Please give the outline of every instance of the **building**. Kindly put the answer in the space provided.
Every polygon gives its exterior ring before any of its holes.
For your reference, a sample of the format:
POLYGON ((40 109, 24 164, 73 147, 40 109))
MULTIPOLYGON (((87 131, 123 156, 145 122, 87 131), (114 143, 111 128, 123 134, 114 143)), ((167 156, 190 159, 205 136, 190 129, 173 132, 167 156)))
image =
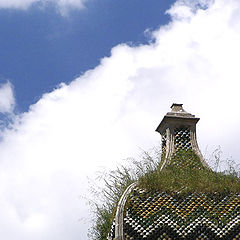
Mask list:
MULTIPOLYGON (((183 183, 179 191, 173 190, 175 186, 170 186, 168 190, 164 190, 156 188, 155 192, 148 189, 139 187, 138 183, 134 183, 128 187, 122 196, 118 204, 114 222, 110 233, 108 239, 115 240, 139 240, 146 239, 146 240, 175 239, 180 240, 187 239, 191 240, 196 239, 208 240, 206 239, 218 239, 233 240, 240 239, 240 196, 239 192, 227 190, 215 191, 206 190, 211 186, 211 178, 207 184, 199 179, 198 185, 203 185, 201 191, 192 187, 192 191, 185 191, 188 186, 187 182, 183 183)), ((209 176, 219 176, 212 171, 203 157, 197 144, 196 131, 196 125, 199 119, 184 110, 181 104, 173 104, 170 112, 166 114, 156 130, 161 134, 162 140, 162 152, 160 164, 158 171, 163 174, 165 170, 171 173, 186 174, 190 171, 191 173, 209 176)), ((173 178, 177 179, 178 175, 173 178)), ((213 185, 215 181, 213 178, 213 185)))

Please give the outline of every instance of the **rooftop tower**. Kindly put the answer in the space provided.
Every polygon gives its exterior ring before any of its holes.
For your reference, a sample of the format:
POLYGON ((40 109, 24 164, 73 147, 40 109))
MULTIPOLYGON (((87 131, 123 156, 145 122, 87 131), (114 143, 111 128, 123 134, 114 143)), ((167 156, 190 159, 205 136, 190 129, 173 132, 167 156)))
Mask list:
POLYGON ((199 167, 203 166, 209 168, 208 164, 207 164, 202 155, 197 143, 196 132, 196 125, 200 118, 197 118, 193 115, 185 111, 182 106, 184 104, 178 104, 174 103, 171 107, 171 112, 168 112, 164 117, 157 128, 156 131, 160 133, 162 138, 162 149, 161 166, 161 170, 169 165, 176 165, 181 166, 181 164, 187 164, 180 161, 180 156, 189 152, 194 152, 198 156, 200 161, 191 164, 199 167))
POLYGON ((240 240, 240 197, 239 190, 240 182, 239 177, 217 173, 211 170, 203 158, 197 143, 196 136, 196 125, 199 119, 184 110, 181 104, 174 103, 171 107, 172 110, 164 116, 156 131, 160 133, 162 138, 162 153, 160 165, 156 170, 146 174, 148 185, 141 185, 140 181, 137 181, 128 186, 121 197, 114 212, 115 218, 108 236, 108 240, 198 240, 215 240, 219 239, 230 240, 240 240))

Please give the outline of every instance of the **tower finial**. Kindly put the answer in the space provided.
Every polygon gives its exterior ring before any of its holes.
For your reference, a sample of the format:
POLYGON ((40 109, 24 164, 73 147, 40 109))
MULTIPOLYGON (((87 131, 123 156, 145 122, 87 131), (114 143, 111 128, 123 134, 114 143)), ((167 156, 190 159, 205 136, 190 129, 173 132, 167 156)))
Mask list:
POLYGON ((171 107, 172 111, 184 111, 182 107, 184 105, 182 104, 173 103, 171 107))

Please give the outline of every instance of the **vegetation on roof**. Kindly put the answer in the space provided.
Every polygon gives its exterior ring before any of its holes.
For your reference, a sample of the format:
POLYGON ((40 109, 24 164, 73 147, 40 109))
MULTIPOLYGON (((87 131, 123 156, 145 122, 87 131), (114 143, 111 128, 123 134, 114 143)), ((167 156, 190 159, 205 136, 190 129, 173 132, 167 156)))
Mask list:
MULTIPOLYGON (((158 148, 154 148, 149 151, 143 151, 138 160, 134 159, 128 159, 127 164, 119 167, 115 170, 105 173, 100 176, 105 182, 105 187, 101 188, 97 187, 92 191, 96 198, 91 203, 94 215, 93 226, 89 232, 90 239, 97 240, 105 240, 110 230, 115 214, 117 204, 121 196, 127 187, 132 183, 138 181, 138 186, 141 188, 154 193, 158 191, 162 191, 172 194, 186 194, 195 192, 214 193, 227 193, 231 192, 236 193, 240 193, 240 184, 239 171, 233 162, 228 162, 229 168, 223 172, 217 172, 202 166, 198 157, 195 153, 191 151, 181 152, 175 155, 169 165, 161 171, 160 170, 161 163, 159 163, 161 152, 158 148)), ((214 156, 215 162, 213 165, 215 170, 219 170, 220 158, 219 151, 216 151, 214 156)))
MULTIPOLYGON (((142 176, 138 179, 139 187, 147 190, 151 192, 162 191, 175 194, 176 193, 180 193, 184 194, 188 193, 199 192, 212 193, 216 192, 220 193, 224 193, 234 192, 232 193, 240 192, 240 179, 238 176, 239 174, 235 166, 230 166, 228 170, 224 172, 217 172, 202 165, 198 156, 191 150, 179 152, 174 156, 170 164, 161 171, 159 171, 159 167, 156 168, 155 171, 148 171, 142 176)), ((216 162, 215 165, 216 168, 216 162)))

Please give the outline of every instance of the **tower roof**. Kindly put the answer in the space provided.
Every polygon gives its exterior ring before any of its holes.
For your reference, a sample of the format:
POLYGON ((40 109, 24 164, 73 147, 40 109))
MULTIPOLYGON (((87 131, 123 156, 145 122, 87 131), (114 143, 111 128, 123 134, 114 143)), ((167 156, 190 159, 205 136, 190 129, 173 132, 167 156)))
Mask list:
POLYGON ((192 114, 185 111, 182 106, 184 105, 182 104, 173 103, 171 107, 171 112, 168 112, 164 117, 157 128, 156 131, 162 134, 162 133, 166 128, 167 123, 173 123, 177 124, 186 123, 191 125, 196 124, 199 120, 201 118, 196 118, 195 115, 192 114))
MULTIPOLYGON (((198 239, 204 237, 204 239, 216 239, 220 238, 229 239, 239 239, 240 227, 238 220, 239 216, 239 202, 240 198, 239 191, 225 191, 230 185, 226 182, 227 176, 222 176, 216 181, 217 174, 212 172, 202 156, 197 143, 196 134, 196 124, 199 119, 184 110, 181 104, 174 103, 171 107, 171 111, 166 114, 156 130, 161 134, 162 142, 161 162, 158 168, 154 171, 148 172, 156 175, 148 175, 146 172, 146 178, 143 182, 149 183, 141 186, 141 181, 133 183, 128 187, 122 195, 118 203, 114 222, 107 240, 150 239, 198 239), (215 192, 217 183, 224 190, 215 192), (172 168, 165 168, 171 164, 172 168), (224 226, 230 226, 228 229, 224 226), (163 178, 167 178, 165 182, 163 178), (209 181, 205 180, 209 177, 209 181)), ((236 186, 239 186, 239 179, 235 177, 236 186)))

